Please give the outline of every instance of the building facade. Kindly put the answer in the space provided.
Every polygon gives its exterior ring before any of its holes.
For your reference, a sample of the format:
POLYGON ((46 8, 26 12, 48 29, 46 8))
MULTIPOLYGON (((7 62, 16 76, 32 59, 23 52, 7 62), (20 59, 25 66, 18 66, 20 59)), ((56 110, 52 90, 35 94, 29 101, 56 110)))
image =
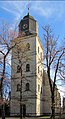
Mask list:
POLYGON ((12 69, 11 73, 12 77, 11 82, 11 93, 10 114, 13 115, 20 115, 21 112, 22 114, 23 115, 34 116, 38 116, 43 114, 44 113, 43 102, 44 104, 43 93, 43 63, 42 65, 43 57, 43 49, 42 45, 38 36, 38 25, 36 21, 33 17, 29 15, 29 13, 20 21, 19 28, 19 34, 17 38, 12 41, 12 45, 16 43, 16 45, 12 50, 12 56, 11 63, 12 69))
MULTIPOLYGON (((12 50, 11 67, 12 67, 11 74, 12 77, 11 82, 11 94, 10 111, 10 115, 13 116, 21 115, 24 116, 24 115, 29 116, 39 116, 45 114, 47 114, 46 115, 51 113, 51 96, 49 82, 48 77, 44 70, 43 63, 43 48, 38 35, 38 26, 37 22, 33 17, 29 15, 29 12, 27 15, 23 17, 19 24, 19 33, 17 38, 16 38, 12 41, 12 45, 16 44, 14 48, 12 50)), ((59 101, 60 97, 59 96, 58 91, 56 91, 55 96, 56 99, 55 104, 55 109, 56 113, 59 113, 59 101)))
POLYGON ((65 97, 63 97, 63 112, 65 115, 65 97))

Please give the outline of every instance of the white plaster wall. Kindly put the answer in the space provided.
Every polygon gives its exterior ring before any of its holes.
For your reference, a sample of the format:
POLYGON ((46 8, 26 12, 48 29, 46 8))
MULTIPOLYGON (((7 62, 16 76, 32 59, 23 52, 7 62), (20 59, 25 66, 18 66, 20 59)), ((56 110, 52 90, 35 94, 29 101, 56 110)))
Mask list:
MULTIPOLYGON (((22 57, 21 61, 24 62, 22 66, 22 76, 25 78, 22 78, 22 92, 23 102, 26 106, 27 110, 26 109, 26 113, 32 113, 33 116, 36 112, 36 115, 40 115, 40 113, 43 113, 42 109, 43 105, 43 101, 39 100, 43 98, 43 94, 41 94, 41 88, 43 85, 42 86, 42 81, 43 79, 41 75, 41 70, 43 74, 43 66, 41 62, 39 62, 40 60, 40 53, 42 52, 43 55, 43 51, 42 44, 41 44, 39 39, 38 36, 34 35, 35 36, 28 36, 23 38, 15 39, 15 42, 21 42, 18 45, 18 47, 22 48, 24 50, 25 47, 28 42, 30 45, 30 50, 25 52, 24 51, 23 58, 22 57), (25 91, 25 84, 28 82, 30 85, 30 91, 25 91), (29 63, 30 65, 30 72, 26 72, 26 64, 29 63), (40 71, 38 74, 38 66, 40 66, 40 71), (40 91, 38 91, 38 83, 40 86, 40 91), (39 47, 40 52, 38 54, 38 45, 39 47), (27 99, 27 101, 24 101, 24 99, 27 99), (26 60, 27 57, 27 62, 26 60), (37 96, 37 100, 36 98, 37 96)), ((20 92, 17 92, 17 86, 18 82, 20 85, 21 79, 21 74, 19 73, 17 73, 17 67, 18 61, 15 51, 16 53, 16 49, 13 49, 12 54, 13 52, 12 63, 12 68, 15 70, 12 70, 12 74, 11 89, 12 90, 11 95, 12 100, 14 96, 16 99, 20 98, 20 92)), ((13 106, 17 104, 16 103, 15 100, 13 104, 11 99, 11 115, 13 111, 14 112, 16 113, 19 112, 19 109, 17 110, 15 110, 15 107, 18 108, 20 107, 19 106, 15 106, 14 109, 13 106)), ((22 51, 21 50, 20 56, 22 55, 22 51)), ((18 103, 19 105, 19 102, 18 103)))

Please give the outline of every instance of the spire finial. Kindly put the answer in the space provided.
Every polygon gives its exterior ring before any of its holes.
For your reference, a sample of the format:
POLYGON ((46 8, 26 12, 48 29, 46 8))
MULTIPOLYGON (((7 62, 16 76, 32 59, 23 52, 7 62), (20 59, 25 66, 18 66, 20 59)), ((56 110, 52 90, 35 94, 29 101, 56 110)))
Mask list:
POLYGON ((28 0, 28 15, 30 11, 30 0, 28 0))

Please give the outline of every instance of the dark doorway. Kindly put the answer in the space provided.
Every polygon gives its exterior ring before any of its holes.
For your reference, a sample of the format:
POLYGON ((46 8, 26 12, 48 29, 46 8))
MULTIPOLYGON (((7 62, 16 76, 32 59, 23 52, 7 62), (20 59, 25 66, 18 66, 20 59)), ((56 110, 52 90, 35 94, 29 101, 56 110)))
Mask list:
POLYGON ((23 117, 27 116, 26 115, 26 105, 24 103, 23 108, 23 117))
POLYGON ((10 116, 10 104, 5 104, 5 116, 10 116))

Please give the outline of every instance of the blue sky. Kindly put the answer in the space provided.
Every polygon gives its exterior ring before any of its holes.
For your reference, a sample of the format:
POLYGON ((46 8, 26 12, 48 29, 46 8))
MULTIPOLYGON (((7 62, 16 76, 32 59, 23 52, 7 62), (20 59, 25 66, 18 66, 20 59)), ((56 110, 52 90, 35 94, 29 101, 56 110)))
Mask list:
MULTIPOLYGON (((36 1, 38 0, 34 1, 30 0, 30 5, 29 3, 30 9, 30 15, 31 15, 38 21, 39 31, 39 35, 41 39, 42 42, 43 36, 43 31, 42 26, 49 24, 50 24, 56 37, 59 36, 59 40, 60 39, 62 40, 65 36, 65 1, 38 1, 40 0, 36 1)), ((22 0, 17 1, 0 1, 0 19, 5 20, 12 26, 10 27, 14 27, 16 24, 17 26, 23 16, 25 16, 28 12, 28 0, 24 1, 26 0, 22 0)))
MULTIPOLYGON (((30 15, 34 17, 37 20, 39 28, 39 36, 44 47, 43 38, 43 31, 42 26, 49 25, 47 24, 51 25, 51 26, 56 37, 60 36, 59 37, 59 46, 60 44, 63 40, 63 39, 65 36, 65 1, 41 1, 39 0, 37 1, 38 0, 34 1, 30 0, 29 7, 30 5, 30 15)), ((24 1, 26 0, 13 1, 7 0, 8 1, 3 0, 3 1, 0 0, 0 24, 2 20, 3 22, 3 20, 9 23, 12 29, 13 28, 14 28, 15 25, 18 26, 18 24, 23 17, 24 16, 28 13, 28 0, 24 1)))

